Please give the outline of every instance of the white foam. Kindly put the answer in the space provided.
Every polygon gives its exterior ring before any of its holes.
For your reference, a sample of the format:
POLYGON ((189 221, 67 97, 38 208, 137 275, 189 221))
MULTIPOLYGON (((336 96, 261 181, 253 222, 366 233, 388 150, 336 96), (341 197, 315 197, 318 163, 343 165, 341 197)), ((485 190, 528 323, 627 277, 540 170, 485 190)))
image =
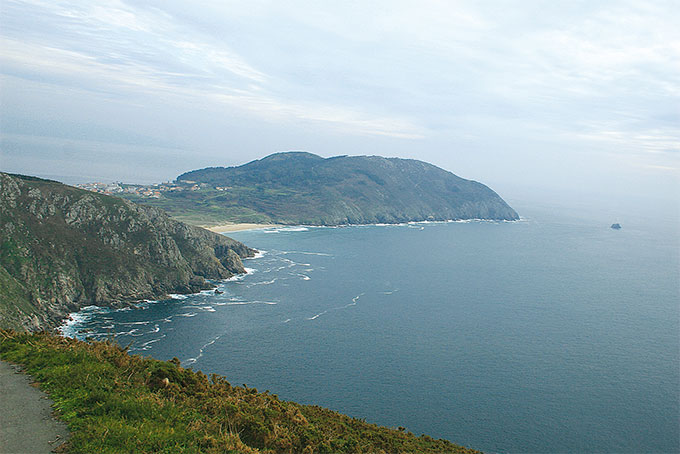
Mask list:
POLYGON ((306 319, 309 320, 314 320, 323 315, 327 313, 329 311, 324 311, 322 312, 317 314, 312 317, 306 319))
POLYGON ((82 323, 90 319, 92 314, 83 313, 79 312, 70 313, 69 316, 61 326, 57 328, 58 332, 64 337, 77 338, 78 329, 82 323))
POLYGON ((186 366, 196 363, 200 357, 202 357, 205 349, 209 346, 215 343, 221 336, 222 335, 219 335, 207 343, 202 346, 199 350, 199 354, 195 357, 189 358, 183 362, 183 365, 186 366))
POLYGON ((236 302, 226 303, 226 305, 243 305, 258 304, 273 305, 277 305, 277 302, 256 301, 239 301, 241 302, 236 302))
POLYGON ((216 311, 213 307, 208 305, 209 306, 204 306, 200 307, 202 310, 210 312, 214 312, 216 311))
POLYGON ((263 230, 264 233, 272 233, 293 232, 297 232, 308 231, 309 229, 308 227, 300 226, 293 226, 291 227, 285 227, 281 228, 267 229, 263 230))
POLYGON ((352 303, 350 303, 344 306, 337 308, 334 309, 337 310, 348 308, 357 305, 357 303, 361 296, 362 296, 366 293, 361 293, 361 294, 356 296, 353 298, 352 299, 352 303))
POLYGON ((347 304, 343 306, 336 307, 326 310, 306 319, 311 321, 316 319, 322 315, 326 314, 330 311, 335 311, 345 309, 357 305, 357 303, 361 296, 365 295, 365 293, 362 293, 352 298, 352 302, 347 304))
POLYGON ((124 331, 115 333, 115 336, 127 335, 130 336, 139 336, 143 334, 144 333, 134 334, 139 332, 139 330, 138 328, 134 328, 129 331, 124 331))
MULTIPOLYGON (((231 282, 240 281, 248 274, 238 274, 224 280, 224 282, 231 282)), ((209 292, 214 294, 214 291, 209 291, 209 292)), ((247 273, 247 268, 246 271, 247 273)))
POLYGON ((333 256, 330 254, 317 252, 299 251, 282 251, 281 254, 303 254, 307 255, 326 256, 333 256))
POLYGON ((250 284, 250 286, 261 285, 269 285, 275 283, 278 279, 279 278, 275 278, 273 279, 268 281, 254 282, 250 284))
POLYGON ((145 299, 138 302, 128 309, 129 310, 133 308, 138 309, 144 310, 148 309, 149 305, 154 304, 159 302, 159 300, 151 300, 145 299))
POLYGON ((288 263, 288 268, 293 267, 299 265, 299 264, 289 259, 283 258, 281 260, 287 263, 288 263))
POLYGON ((164 339, 165 335, 162 335, 162 336, 156 339, 153 339, 144 343, 141 344, 139 348, 136 348, 136 350, 147 350, 151 348, 150 346, 154 343, 160 341, 163 337, 164 339))
POLYGON ((294 232, 307 231, 310 229, 309 228, 302 226, 296 226, 292 227, 288 227, 279 229, 280 231, 287 232, 294 232))
POLYGON ((257 259, 264 257, 268 252, 269 251, 259 250, 258 250, 253 257, 247 257, 246 260, 257 259))
POLYGON ((281 323, 288 323, 292 320, 289 318, 285 320, 281 323))
POLYGON ((188 296, 187 295, 179 294, 170 294, 168 295, 171 299, 182 300, 187 299, 188 296))
POLYGON ((192 313, 188 313, 176 314, 176 316, 189 317, 193 317, 197 315, 197 313, 191 312, 192 313))

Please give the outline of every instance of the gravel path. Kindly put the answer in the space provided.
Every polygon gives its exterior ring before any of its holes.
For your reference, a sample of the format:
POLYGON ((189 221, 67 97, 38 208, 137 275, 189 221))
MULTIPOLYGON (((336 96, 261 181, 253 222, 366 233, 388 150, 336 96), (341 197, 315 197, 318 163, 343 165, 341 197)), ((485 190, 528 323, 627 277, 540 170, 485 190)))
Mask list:
POLYGON ((0 454, 33 454, 50 453, 60 445, 67 438, 68 434, 65 424, 57 421, 52 417, 52 402, 42 391, 31 385, 32 379, 28 376, 18 372, 20 368, 0 360, 0 454))

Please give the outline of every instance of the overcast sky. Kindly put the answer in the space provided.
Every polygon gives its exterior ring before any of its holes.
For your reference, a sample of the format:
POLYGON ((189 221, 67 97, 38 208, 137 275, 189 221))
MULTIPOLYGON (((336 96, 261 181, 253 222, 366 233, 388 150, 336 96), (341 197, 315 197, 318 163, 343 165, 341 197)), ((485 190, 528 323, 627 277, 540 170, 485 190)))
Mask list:
POLYGON ((184 171, 209 166, 238 165, 277 151, 304 150, 324 156, 363 154, 417 158, 508 192, 523 186, 551 191, 577 187, 585 191, 638 192, 653 184, 667 192, 678 189, 680 162, 680 10, 676 1, 635 0, 561 1, 284 1, 120 1, 0 0, 0 170, 82 181, 158 182, 172 179, 184 171))

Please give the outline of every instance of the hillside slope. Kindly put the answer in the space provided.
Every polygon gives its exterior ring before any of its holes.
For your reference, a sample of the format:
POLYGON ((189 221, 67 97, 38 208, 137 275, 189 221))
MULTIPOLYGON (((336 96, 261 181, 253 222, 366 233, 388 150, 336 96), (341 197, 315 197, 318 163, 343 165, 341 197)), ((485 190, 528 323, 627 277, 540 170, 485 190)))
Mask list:
POLYGON ((0 330, 0 358, 23 365, 54 400, 57 414, 68 426, 71 434, 64 451, 71 453, 310 453, 448 453, 473 454, 477 451, 424 435, 418 437, 402 428, 398 430, 382 427, 319 407, 284 401, 267 391, 259 392, 253 388, 232 386, 225 378, 214 374, 209 378, 204 374, 180 367, 178 360, 165 362, 129 354, 113 342, 83 342, 42 333, 30 335, 0 330))
POLYGON ((374 156, 340 156, 326 159, 309 153, 287 152, 274 154, 238 167, 217 167, 191 171, 179 176, 177 182, 202 184, 202 190, 165 193, 164 200, 148 202, 163 207, 175 216, 186 216, 187 205, 195 212, 228 220, 246 222, 256 221, 289 224, 334 225, 372 223, 395 223, 413 221, 463 219, 517 220, 519 216, 493 191, 481 183, 463 179, 447 171, 422 161, 374 156))
POLYGON ((0 173, 0 327, 43 329, 53 327, 69 313, 87 305, 107 305, 160 297, 169 293, 185 293, 212 287, 205 279, 222 279, 245 271, 240 258, 253 255, 255 251, 229 238, 172 220, 162 211, 152 207, 142 206, 117 198, 89 192, 51 181, 30 177, 0 173))

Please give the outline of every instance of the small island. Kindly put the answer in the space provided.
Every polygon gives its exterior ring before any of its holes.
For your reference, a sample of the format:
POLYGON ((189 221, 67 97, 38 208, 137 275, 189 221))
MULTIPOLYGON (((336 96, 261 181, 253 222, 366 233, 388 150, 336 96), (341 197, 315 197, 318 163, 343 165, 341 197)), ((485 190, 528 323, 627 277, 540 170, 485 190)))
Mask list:
POLYGON ((620 224, 619 223, 616 223, 612 224, 610 228, 616 230, 620 230, 622 228, 620 224))

